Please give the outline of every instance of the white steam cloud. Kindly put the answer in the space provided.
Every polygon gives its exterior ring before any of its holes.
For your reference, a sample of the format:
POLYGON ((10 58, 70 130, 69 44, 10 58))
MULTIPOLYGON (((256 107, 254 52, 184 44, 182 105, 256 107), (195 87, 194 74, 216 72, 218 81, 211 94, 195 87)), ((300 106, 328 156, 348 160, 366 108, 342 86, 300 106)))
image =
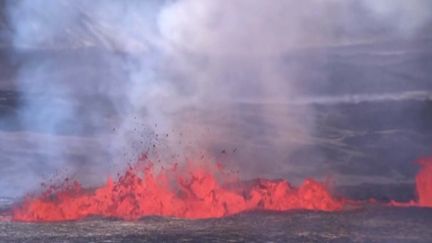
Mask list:
MULTIPOLYGON (((96 168, 110 168, 94 174, 100 182, 118 162, 120 166, 152 145, 155 132, 161 137, 160 153, 172 155, 209 154, 217 157, 220 150, 226 149, 242 151, 233 156, 245 174, 271 174, 277 169, 277 176, 283 176, 294 168, 289 165, 289 154, 302 146, 311 143, 310 138, 314 125, 312 112, 308 104, 320 101, 302 102, 302 94, 306 92, 300 81, 307 70, 301 69, 301 64, 288 58, 313 51, 320 52, 320 47, 336 45, 355 40, 340 34, 352 32, 353 24, 360 30, 368 28, 361 17, 350 17, 359 7, 396 33, 413 33, 428 21, 429 1, 387 1, 383 0, 367 1, 309 0, 305 1, 289 0, 179 0, 175 1, 43 0, 9 1, 7 9, 14 33, 13 42, 16 51, 24 56, 17 78, 17 87, 28 101, 20 111, 21 121, 26 129, 54 135, 39 144, 36 150, 42 153, 55 153, 42 167, 57 170, 62 168, 85 173, 78 163, 72 163, 70 154, 77 153, 96 168), (99 148, 72 147, 65 137, 82 136, 92 136, 90 143, 99 148), (265 104, 275 100, 282 104, 298 101, 304 105, 298 107, 270 106, 265 104), (248 107, 242 100, 259 103, 248 107), (33 53, 29 59, 26 53, 33 53)), ((40 176, 28 176, 28 181, 41 180, 40 176)))

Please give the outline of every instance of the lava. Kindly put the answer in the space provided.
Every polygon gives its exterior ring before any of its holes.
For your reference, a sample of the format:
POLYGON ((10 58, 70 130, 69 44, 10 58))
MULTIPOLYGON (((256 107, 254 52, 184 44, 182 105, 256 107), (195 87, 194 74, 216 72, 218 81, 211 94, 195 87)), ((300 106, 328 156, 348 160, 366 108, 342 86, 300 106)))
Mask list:
POLYGON ((408 202, 400 202, 393 200, 390 201, 388 205, 398 207, 432 207, 432 157, 428 158, 424 158, 416 162, 421 166, 420 170, 417 174, 415 180, 416 184, 417 200, 411 200, 408 202))
MULTIPOLYGON (((220 164, 202 163, 187 163, 181 168, 176 164, 171 168, 165 168, 155 169, 152 162, 148 160, 146 156, 142 156, 135 165, 131 166, 115 181, 109 178, 104 186, 94 189, 84 189, 78 182, 66 180, 63 184, 46 188, 42 193, 34 196, 29 196, 12 210, 12 220, 19 221, 58 221, 77 220, 92 216, 111 217, 129 220, 135 220, 145 216, 162 216, 194 219, 207 218, 217 218, 235 214, 246 211, 259 210, 285 211, 295 209, 300 209, 324 211, 339 211, 355 202, 345 199, 334 198, 325 185, 312 179, 306 179, 300 187, 295 187, 285 180, 278 180, 258 179, 247 182, 237 180, 227 173, 220 164)), ((419 201, 401 202, 391 201, 388 206, 407 207, 419 206, 424 207, 432 207, 432 158, 419 160, 421 168, 416 177, 416 187, 419 201)))
POLYGON ((418 196, 418 204, 419 206, 428 207, 432 207, 432 158, 426 158, 428 159, 423 159, 419 161, 421 168, 420 172, 417 174, 416 179, 416 188, 418 196))
POLYGON ((27 197, 21 204, 13 209, 12 219, 16 221, 54 221, 77 220, 92 216, 112 217, 130 220, 134 220, 146 216, 163 216, 195 219, 204 218, 217 218, 252 210, 269 210, 284 211, 294 209, 302 209, 326 211, 335 211, 340 210, 344 207, 345 201, 332 196, 326 186, 312 179, 305 180, 303 184, 297 188, 293 186, 286 180, 275 180, 259 179, 248 182, 233 181, 219 166, 203 165, 189 165, 184 168, 179 167, 155 169, 152 163, 144 158, 137 165, 131 166, 116 180, 108 179, 105 185, 93 190, 85 189, 77 182, 69 182, 58 188, 50 188, 40 195, 27 197), (146 166, 141 162, 146 161, 146 166))

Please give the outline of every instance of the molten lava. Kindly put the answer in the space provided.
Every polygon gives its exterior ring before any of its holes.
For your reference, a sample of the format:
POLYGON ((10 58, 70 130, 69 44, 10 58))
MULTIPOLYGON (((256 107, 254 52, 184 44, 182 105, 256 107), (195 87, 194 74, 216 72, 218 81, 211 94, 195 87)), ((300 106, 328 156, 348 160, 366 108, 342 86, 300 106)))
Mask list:
POLYGON ((59 189, 50 189, 38 196, 28 198, 18 207, 14 209, 12 219, 19 221, 53 221, 76 220, 91 216, 115 217, 130 220, 137 219, 144 216, 164 216, 197 219, 219 217, 235 214, 244 211, 261 209, 283 211, 293 209, 303 209, 329 211, 341 210, 346 202, 333 197, 324 185, 311 179, 307 180, 297 189, 284 180, 269 180, 259 179, 252 182, 222 183, 227 176, 215 167, 209 166, 188 166, 183 169, 174 168, 170 169, 160 169, 157 173, 150 162, 145 167, 139 166, 132 166, 121 176, 115 181, 108 179, 105 185, 95 190, 85 190, 76 182, 67 184, 59 189))
POLYGON ((419 161, 420 166, 421 164, 421 169, 419 173, 417 174, 416 179, 416 186, 418 197, 418 204, 419 206, 428 207, 432 207, 432 158, 428 158, 430 159, 424 159, 419 161))
POLYGON ((412 200, 408 202, 400 202, 391 200, 389 204, 390 206, 403 207, 432 207, 432 157, 430 158, 426 158, 418 161, 418 163, 421 167, 420 170, 416 176, 416 189, 418 200, 412 200))

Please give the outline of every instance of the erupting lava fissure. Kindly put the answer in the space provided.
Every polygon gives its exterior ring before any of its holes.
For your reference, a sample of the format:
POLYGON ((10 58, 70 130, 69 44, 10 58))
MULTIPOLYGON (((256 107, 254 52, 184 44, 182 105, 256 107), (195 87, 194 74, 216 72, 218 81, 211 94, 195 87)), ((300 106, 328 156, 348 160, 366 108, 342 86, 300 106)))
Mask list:
MULTIPOLYGON (((350 201, 333 197, 324 184, 308 178, 299 188, 292 187, 287 180, 273 180, 259 179, 249 182, 233 181, 219 166, 205 165, 190 165, 180 169, 176 166, 170 169, 162 168, 157 172, 150 161, 143 156, 135 166, 130 166, 123 175, 115 181, 109 179, 105 185, 94 190, 84 190, 78 182, 69 182, 59 188, 51 187, 39 196, 29 197, 12 210, 12 219, 18 221, 53 221, 76 220, 92 216, 113 217, 131 220, 146 216, 164 216, 196 219, 201 218, 216 218, 252 210, 267 210, 284 211, 292 209, 302 209, 326 211, 337 211, 343 209, 350 201)), ((418 202, 402 203, 393 202, 389 204, 395 206, 415 206, 432 207, 432 158, 420 160, 421 169, 416 178, 418 202)))
POLYGON ((333 211, 343 209, 344 201, 333 197, 324 185, 311 179, 305 180, 303 184, 297 189, 284 180, 270 180, 260 179, 252 182, 220 183, 228 176, 218 169, 209 165, 189 166, 185 169, 174 168, 170 169, 161 169, 157 174, 150 161, 145 167, 141 166, 145 158, 139 161, 136 166, 132 166, 116 181, 109 179, 105 185, 90 192, 82 189, 79 183, 71 183, 59 189, 49 190, 37 197, 29 197, 18 207, 13 210, 13 219, 19 221, 52 221, 75 220, 91 216, 117 217, 130 220, 146 216, 165 216, 197 219, 204 218, 221 217, 238 213, 244 211, 261 209, 282 211, 292 209, 304 209, 328 211, 333 211))
POLYGON ((418 200, 418 204, 419 206, 428 207, 432 207, 432 158, 428 158, 430 159, 423 159, 419 161, 419 165, 420 164, 422 169, 420 171, 417 175, 416 178, 416 186, 419 202, 418 200))

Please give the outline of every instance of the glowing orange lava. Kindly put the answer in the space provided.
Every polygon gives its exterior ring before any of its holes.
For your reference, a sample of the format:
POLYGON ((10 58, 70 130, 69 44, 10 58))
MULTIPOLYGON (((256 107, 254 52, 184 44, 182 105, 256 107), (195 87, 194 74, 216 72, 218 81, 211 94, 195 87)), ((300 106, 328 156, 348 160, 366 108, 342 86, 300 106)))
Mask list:
POLYGON ((420 166, 421 164, 421 169, 419 173, 417 174, 416 179, 416 186, 418 197, 418 202, 419 206, 428 207, 432 207, 432 158, 427 158, 429 159, 424 159, 419 161, 420 166))
POLYGON ((115 217, 129 220, 133 220, 145 216, 164 216, 197 219, 198 218, 215 218, 230 215, 249 210, 272 210, 283 211, 293 209, 303 209, 327 211, 333 211, 343 209, 345 202, 333 197, 324 185, 311 179, 307 180, 297 189, 284 180, 270 180, 260 179, 250 182, 222 183, 228 177, 215 166, 203 165, 187 166, 183 168, 161 169, 157 172, 149 162, 145 167, 140 163, 130 168, 116 181, 109 179, 104 186, 91 191, 83 189, 78 182, 74 182, 55 190, 50 189, 38 196, 28 198, 20 205, 13 210, 12 219, 18 221, 53 221, 76 220, 91 216, 115 217))
POLYGON ((401 207, 432 207, 432 157, 430 158, 426 158, 418 161, 418 163, 421 167, 419 171, 416 176, 416 189, 418 201, 412 200, 408 202, 399 202, 392 199, 389 203, 390 206, 401 207))

